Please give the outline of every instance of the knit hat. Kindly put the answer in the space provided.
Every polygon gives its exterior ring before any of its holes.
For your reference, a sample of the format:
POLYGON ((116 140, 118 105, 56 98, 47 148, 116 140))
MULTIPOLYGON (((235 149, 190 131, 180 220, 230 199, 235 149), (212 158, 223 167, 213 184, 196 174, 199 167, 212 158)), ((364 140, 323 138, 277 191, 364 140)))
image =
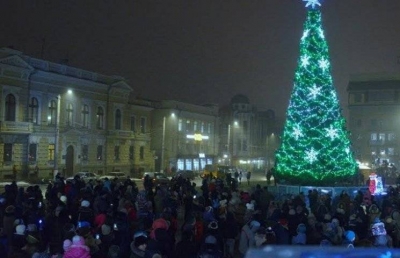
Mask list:
POLYGON ((76 235, 75 235, 72 240, 72 244, 75 245, 85 245, 85 241, 83 237, 76 235))
POLYGON ((247 210, 254 210, 254 204, 252 203, 247 203, 246 206, 247 210))
POLYGON ((139 236, 134 239, 134 243, 135 247, 138 247, 144 244, 147 244, 147 237, 143 236, 139 236))
POLYGON ((250 222, 250 227, 251 229, 255 228, 259 228, 260 227, 260 223, 258 221, 254 220, 250 222))
POLYGON ((25 235, 26 227, 25 225, 21 224, 16 227, 16 233, 14 234, 21 235, 25 235))
POLYGON ((27 231, 32 232, 36 232, 37 231, 37 227, 36 224, 28 224, 27 229, 27 231))
POLYGON ((305 224, 302 223, 298 225, 297 228, 297 232, 300 233, 306 233, 306 228, 305 224))
POLYGON ((81 206, 84 207, 89 207, 90 206, 90 202, 86 200, 84 200, 81 202, 81 206))
POLYGON ((211 235, 208 235, 205 239, 205 244, 216 244, 217 242, 217 238, 216 240, 215 236, 211 235))
POLYGON ((105 236, 110 234, 111 232, 111 227, 105 224, 104 223, 101 227, 101 229, 102 235, 103 235, 105 236))
POLYGON ((64 203, 67 203, 67 197, 63 195, 60 197, 60 201, 64 203))
POLYGON ((15 211, 15 206, 11 205, 10 205, 6 207, 5 212, 5 213, 10 214, 14 213, 15 211))
POLYGON ((70 248, 72 244, 71 240, 67 239, 65 241, 64 239, 63 246, 63 250, 66 251, 70 248))
POLYGON ((345 232, 345 237, 347 241, 352 242, 354 241, 356 236, 354 232, 350 230, 349 230, 345 232))

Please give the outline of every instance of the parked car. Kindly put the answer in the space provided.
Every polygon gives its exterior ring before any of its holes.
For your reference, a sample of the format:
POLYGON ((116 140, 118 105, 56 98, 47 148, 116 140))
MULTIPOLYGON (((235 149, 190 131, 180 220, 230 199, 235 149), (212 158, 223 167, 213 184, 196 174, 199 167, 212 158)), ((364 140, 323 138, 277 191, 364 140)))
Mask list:
POLYGON ((91 180, 96 180, 100 177, 96 174, 91 172, 78 172, 74 177, 70 177, 66 178, 67 183, 68 182, 74 180, 75 176, 79 176, 81 180, 82 180, 86 183, 90 181, 91 180))
POLYGON ((180 175, 184 178, 187 179, 194 180, 196 176, 195 172, 191 170, 180 170, 177 172, 177 176, 180 175))
POLYGON ((156 186, 157 185, 168 185, 170 183, 170 179, 163 173, 157 172, 144 172, 142 180, 144 180, 145 176, 147 175, 153 180, 153 184, 156 186))
POLYGON ((129 177, 123 172, 110 172, 105 175, 100 177, 99 179, 101 180, 105 180, 105 178, 107 178, 111 180, 116 178, 120 181, 124 181, 129 177))

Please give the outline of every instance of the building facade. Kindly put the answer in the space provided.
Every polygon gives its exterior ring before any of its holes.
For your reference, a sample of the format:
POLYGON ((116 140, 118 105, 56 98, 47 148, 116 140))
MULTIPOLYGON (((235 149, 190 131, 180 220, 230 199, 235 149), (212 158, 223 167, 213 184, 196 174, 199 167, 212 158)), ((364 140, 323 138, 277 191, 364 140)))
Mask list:
POLYGON ((183 170, 191 170, 197 172, 201 171, 208 164, 213 164, 217 162, 219 134, 218 129, 218 107, 214 105, 203 106, 190 104, 172 100, 167 100, 156 103, 152 115, 152 148, 154 151, 154 155, 156 162, 156 171, 165 171, 168 173, 183 170))
POLYGON ((151 103, 130 99, 132 89, 122 77, 108 76, 34 58, 25 55, 19 51, 3 48, 0 52, 0 168, 1 178, 12 177, 16 169, 17 178, 26 178, 38 171, 37 177, 41 178, 54 177, 54 172, 60 172, 65 176, 71 176, 80 171, 94 172, 101 175, 111 171, 123 171, 131 175, 141 171, 154 169, 154 160, 150 146, 150 137, 151 115, 153 108, 151 103))
POLYGON ((258 111, 256 107, 251 104, 247 96, 239 94, 232 98, 229 105, 220 109, 220 140, 219 149, 220 163, 239 167, 243 169, 254 171, 263 171, 274 166, 275 155, 275 151, 279 143, 280 127, 276 117, 274 111, 270 110, 264 111, 258 111))
POLYGON ((400 77, 373 77, 358 76, 350 79, 347 90, 348 92, 349 129, 351 133, 351 139, 357 160, 373 169, 383 165, 383 163, 399 166, 400 141, 400 77))

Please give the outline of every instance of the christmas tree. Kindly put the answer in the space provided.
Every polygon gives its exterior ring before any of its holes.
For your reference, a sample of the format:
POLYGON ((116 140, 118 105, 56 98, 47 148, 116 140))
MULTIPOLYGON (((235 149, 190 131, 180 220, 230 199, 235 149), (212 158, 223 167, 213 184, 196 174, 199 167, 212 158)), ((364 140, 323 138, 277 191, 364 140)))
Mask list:
POLYGON ((281 145, 276 154, 276 177, 280 182, 284 181, 294 184, 319 186, 339 184, 345 182, 352 182, 358 167, 351 150, 348 132, 345 127, 345 120, 341 113, 340 106, 334 86, 331 74, 328 47, 324 34, 318 0, 302 0, 307 2, 306 7, 308 7, 307 16, 304 26, 304 31, 300 45, 300 55, 294 81, 294 85, 287 112, 287 117, 282 138, 281 145))

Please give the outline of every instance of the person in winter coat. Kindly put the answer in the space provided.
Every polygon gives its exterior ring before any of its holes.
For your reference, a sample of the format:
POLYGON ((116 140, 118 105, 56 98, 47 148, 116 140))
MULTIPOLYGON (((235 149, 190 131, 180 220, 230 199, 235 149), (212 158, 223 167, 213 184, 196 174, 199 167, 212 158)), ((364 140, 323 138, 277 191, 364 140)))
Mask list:
POLYGON ((246 255, 245 254, 249 248, 254 247, 255 243, 254 237, 255 233, 260 227, 260 222, 254 220, 250 222, 245 224, 242 229, 240 234, 239 247, 239 251, 242 255, 246 255))
POLYGON ((144 258, 147 245, 147 236, 143 235, 141 235, 136 237, 135 237, 130 246, 131 250, 130 258, 144 258))
POLYGON ((224 240, 225 248, 225 253, 233 257, 234 255, 235 239, 238 234, 238 228, 237 223, 232 212, 228 211, 226 214, 226 219, 221 222, 221 227, 224 240))
POLYGON ((69 249, 65 251, 64 256, 63 258, 91 258, 89 246, 88 248, 87 245, 86 247, 84 238, 80 236, 74 236, 72 240, 72 244, 69 248, 69 249))
POLYGON ((305 245, 306 243, 307 238, 306 233, 307 230, 305 224, 302 223, 297 226, 297 235, 292 238, 292 244, 297 245, 305 245))

